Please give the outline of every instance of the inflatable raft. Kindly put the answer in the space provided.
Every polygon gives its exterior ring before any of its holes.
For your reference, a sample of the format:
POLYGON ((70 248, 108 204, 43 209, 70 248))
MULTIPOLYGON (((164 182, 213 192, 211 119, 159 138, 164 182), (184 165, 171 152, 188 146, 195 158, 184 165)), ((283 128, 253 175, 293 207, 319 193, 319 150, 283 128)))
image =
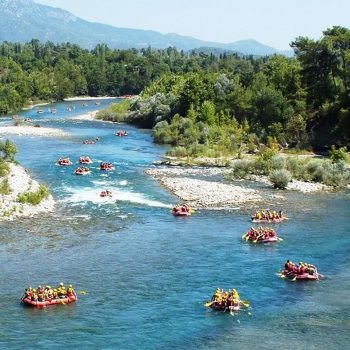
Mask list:
POLYGON ((311 274, 307 272, 301 274, 295 273, 287 270, 283 270, 281 271, 280 272, 280 277, 283 278, 287 278, 291 280, 298 281, 308 281, 306 280, 314 281, 319 280, 322 275, 318 274, 317 271, 311 274))
POLYGON ((72 163, 70 159, 68 158, 61 158, 57 161, 57 165, 62 166, 68 166, 72 165, 72 163))
POLYGON ((116 136, 123 137, 128 136, 128 133, 125 131, 117 131, 115 135, 116 136))
POLYGON ((22 303, 25 305, 34 307, 38 308, 42 308, 50 306, 58 305, 62 305, 74 302, 76 302, 78 299, 76 294, 74 294, 64 298, 54 299, 49 299, 44 301, 30 300, 32 299, 26 297, 22 299, 22 303))
POLYGON ((276 236, 272 236, 274 237, 260 238, 257 240, 249 237, 247 240, 248 241, 250 241, 254 243, 264 243, 277 242, 281 240, 283 240, 276 236))
POLYGON ((104 190, 106 191, 101 191, 100 196, 101 197, 110 197, 112 196, 112 192, 108 190, 104 190))
POLYGON ((79 159, 79 163, 82 164, 91 164, 94 162, 90 159, 92 158, 86 157, 80 157, 79 159))
POLYGON ((270 219, 258 219, 254 217, 252 217, 251 220, 252 222, 257 223, 279 223, 284 221, 288 219, 286 217, 270 219))
POLYGON ((183 209, 180 207, 178 208, 174 208, 172 211, 173 215, 176 216, 190 216, 191 214, 191 210, 187 210, 183 209))
POLYGON ((80 176, 89 175, 91 173, 90 169, 85 167, 79 167, 81 168, 77 168, 75 171, 75 175, 82 175, 80 176))
POLYGON ((235 306, 224 307, 221 305, 217 303, 213 302, 209 307, 215 310, 220 311, 228 311, 230 312, 235 311, 239 311, 241 309, 240 304, 239 304, 235 306))

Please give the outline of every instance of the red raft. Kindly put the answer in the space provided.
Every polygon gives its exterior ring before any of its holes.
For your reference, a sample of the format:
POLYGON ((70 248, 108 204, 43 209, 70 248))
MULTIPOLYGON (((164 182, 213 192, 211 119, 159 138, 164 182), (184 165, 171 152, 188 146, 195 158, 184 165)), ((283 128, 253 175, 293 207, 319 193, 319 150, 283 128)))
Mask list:
POLYGON ((257 223, 278 223, 282 222, 288 218, 285 217, 280 218, 266 219, 259 219, 252 217, 252 222, 257 223))
POLYGON ((283 271, 282 269, 279 274, 281 278, 286 278, 293 281, 306 281, 308 280, 315 281, 325 277, 324 276, 318 273, 316 266, 311 264, 300 262, 299 264, 295 264, 289 260, 286 261, 283 271))
POLYGON ((306 281, 308 280, 313 281, 319 280, 323 276, 319 274, 317 273, 319 272, 315 271, 312 273, 310 273, 306 272, 301 274, 299 273, 294 273, 290 271, 286 270, 282 270, 281 272, 280 270, 280 277, 283 278, 287 278, 291 280, 306 281))
POLYGON ((174 216, 190 216, 191 214, 191 208, 190 208, 186 206, 177 206, 179 207, 174 207, 172 210, 172 212, 174 216))
POLYGON ((125 131, 120 130, 116 132, 115 135, 116 136, 123 137, 128 136, 128 133, 125 131))
POLYGON ((72 163, 70 159, 68 158, 60 158, 59 160, 58 158, 57 164, 61 166, 68 166, 72 165, 72 163))
POLYGON ((112 192, 108 190, 103 190, 105 191, 101 191, 100 196, 101 197, 110 197, 112 196, 112 192))
POLYGON ((86 156, 83 156, 79 158, 79 163, 82 164, 92 164, 93 162, 90 157, 86 156))
POLYGON ((78 299, 76 294, 70 294, 72 295, 68 295, 64 298, 54 299, 48 299, 44 301, 32 300, 30 298, 26 297, 22 299, 22 303, 26 305, 38 308, 42 308, 61 304, 62 305, 69 303, 76 302, 78 299))
POLYGON ((114 168, 112 164, 113 163, 107 162, 101 162, 100 165, 100 170, 105 171, 109 171, 114 170, 114 168))
POLYGON ((267 227, 267 228, 256 229, 252 228, 242 236, 242 239, 254 243, 266 243, 283 241, 283 239, 279 237, 278 236, 275 230, 272 229, 267 227))

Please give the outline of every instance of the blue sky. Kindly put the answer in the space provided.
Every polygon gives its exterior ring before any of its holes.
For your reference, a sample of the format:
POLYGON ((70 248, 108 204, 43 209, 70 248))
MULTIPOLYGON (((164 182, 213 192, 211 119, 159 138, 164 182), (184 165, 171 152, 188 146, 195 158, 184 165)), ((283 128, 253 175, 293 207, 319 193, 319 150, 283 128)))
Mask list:
POLYGON ((156 30, 162 33, 174 33, 192 36, 200 39, 221 42, 230 42, 246 39, 255 39, 263 43, 281 50, 289 48, 289 44, 296 36, 306 36, 317 39, 322 36, 322 31, 334 25, 350 27, 350 0, 344 0, 188 0, 49 0, 34 0, 35 2, 65 9, 86 20, 108 24, 121 27, 156 30))

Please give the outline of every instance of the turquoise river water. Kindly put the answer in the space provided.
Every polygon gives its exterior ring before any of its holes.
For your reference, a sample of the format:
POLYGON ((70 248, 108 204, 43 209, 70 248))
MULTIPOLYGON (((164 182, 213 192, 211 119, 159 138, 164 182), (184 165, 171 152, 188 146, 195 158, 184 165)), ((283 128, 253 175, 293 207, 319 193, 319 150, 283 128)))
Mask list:
MULTIPOLYGON (((36 179, 48 185, 57 202, 56 212, 33 218, 0 223, 0 349, 289 349, 344 349, 350 347, 350 271, 349 192, 321 194, 277 193, 287 198, 277 203, 291 219, 275 227, 285 241, 275 245, 252 246, 241 241, 241 235, 250 227, 249 218, 250 210, 243 207, 230 210, 199 210, 190 218, 174 218, 169 209, 177 200, 143 172, 165 152, 165 148, 153 144, 150 131, 123 126, 130 134, 127 138, 118 138, 113 135, 119 128, 116 124, 81 120, 76 116, 98 108, 103 108, 112 101, 106 99, 97 107, 91 102, 85 108, 81 102, 56 103, 57 114, 50 114, 46 105, 42 115, 33 110, 22 112, 20 116, 28 116, 42 125, 60 128, 70 133, 70 137, 54 137, 10 136, 19 146, 18 159, 36 179), (77 291, 86 291, 86 295, 80 294, 77 303, 38 310, 24 307, 19 302, 26 285, 50 284, 54 285, 62 281, 74 284, 77 291), (242 298, 250 301, 252 309, 234 316, 206 309, 203 304, 217 287, 238 289, 242 298), (312 262, 328 277, 320 282, 294 283, 280 279, 276 274, 287 258, 312 262), (73 174, 74 167, 59 167, 54 164, 60 156, 68 156, 76 162, 81 155, 88 155, 96 161, 91 176, 80 177, 73 174), (117 169, 107 174, 98 171, 98 161, 112 161, 117 169), (113 191, 113 198, 101 199, 98 193, 107 188, 113 191), (96 145, 83 145, 81 141, 98 136, 102 138, 96 145), (75 106, 72 112, 65 111, 68 105, 75 106)), ((5 119, 0 124, 10 123, 10 118, 5 119)), ((267 195, 273 190, 264 190, 267 195)))

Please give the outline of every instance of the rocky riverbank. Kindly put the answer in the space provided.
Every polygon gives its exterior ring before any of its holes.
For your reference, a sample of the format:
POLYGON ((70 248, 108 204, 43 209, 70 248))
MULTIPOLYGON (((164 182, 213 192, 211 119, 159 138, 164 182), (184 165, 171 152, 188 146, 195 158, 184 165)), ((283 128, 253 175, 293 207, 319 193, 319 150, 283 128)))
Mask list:
MULTIPOLYGON (((225 177, 230 174, 232 169, 220 167, 195 167, 173 166, 160 166, 156 168, 146 170, 145 173, 151 176, 155 179, 164 187, 174 194, 182 201, 199 208, 230 208, 244 204, 253 204, 268 198, 262 198, 261 190, 274 187, 267 176, 261 176, 251 175, 248 180, 249 181, 260 183, 261 189, 253 189, 244 187, 239 185, 240 181, 235 181, 235 184, 224 181, 225 177)), ((286 190, 281 190, 279 194, 272 194, 269 196, 284 199, 289 190, 293 190, 308 193, 330 190, 331 188, 319 183, 305 182, 296 180, 292 180, 288 185, 286 190)))
POLYGON ((12 220, 18 217, 32 217, 41 213, 53 212, 54 208, 55 202, 51 195, 41 201, 38 205, 34 205, 27 203, 22 204, 18 200, 18 195, 30 192, 36 192, 39 188, 39 183, 31 178, 25 169, 21 166, 10 163, 9 166, 9 174, 1 178, 0 179, 2 183, 7 176, 10 194, 0 194, 0 220, 12 220))
POLYGON ((185 202, 196 208, 232 208, 243 204, 259 202, 262 198, 258 191, 231 184, 228 184, 212 180, 205 180, 192 177, 194 176, 209 177, 222 174, 222 169, 209 168, 203 169, 187 168, 189 169, 173 168, 148 169, 145 172, 160 182, 160 184, 177 196, 180 200, 185 202))

